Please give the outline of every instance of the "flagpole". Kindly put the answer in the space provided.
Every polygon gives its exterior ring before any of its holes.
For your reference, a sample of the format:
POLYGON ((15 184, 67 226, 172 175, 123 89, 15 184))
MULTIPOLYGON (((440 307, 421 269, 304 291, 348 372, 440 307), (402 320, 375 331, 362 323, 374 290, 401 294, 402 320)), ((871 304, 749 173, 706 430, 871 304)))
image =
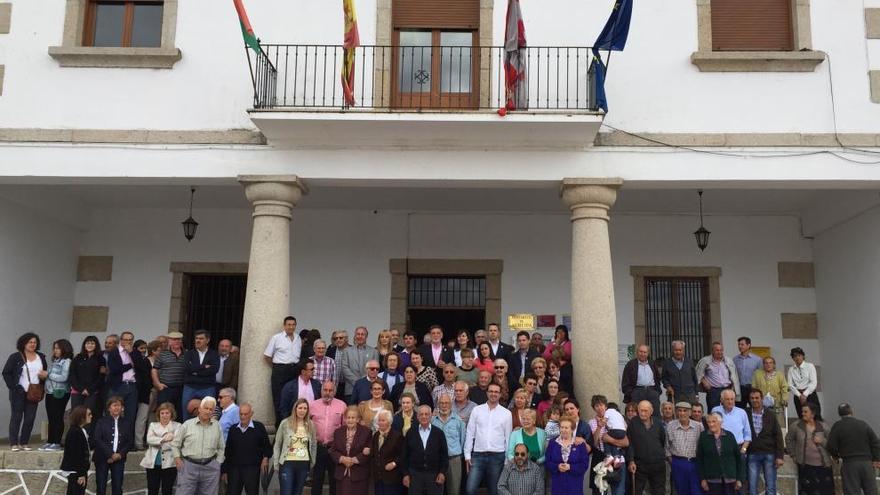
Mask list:
POLYGON ((607 61, 605 65, 606 74, 607 76, 607 72, 610 67, 610 62, 611 58, 612 50, 608 49, 607 54, 608 52, 607 61))

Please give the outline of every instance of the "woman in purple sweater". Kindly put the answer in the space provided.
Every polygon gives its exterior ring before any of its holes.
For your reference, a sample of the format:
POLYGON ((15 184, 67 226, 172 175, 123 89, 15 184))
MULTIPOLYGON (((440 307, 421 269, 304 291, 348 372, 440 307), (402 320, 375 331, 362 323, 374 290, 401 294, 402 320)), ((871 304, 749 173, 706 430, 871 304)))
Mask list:
POLYGON ((576 420, 566 415, 559 421, 559 437, 549 442, 547 448, 545 456, 545 466, 551 477, 551 495, 583 495, 584 476, 589 466, 589 456, 586 444, 576 444, 574 440, 574 427, 576 420))

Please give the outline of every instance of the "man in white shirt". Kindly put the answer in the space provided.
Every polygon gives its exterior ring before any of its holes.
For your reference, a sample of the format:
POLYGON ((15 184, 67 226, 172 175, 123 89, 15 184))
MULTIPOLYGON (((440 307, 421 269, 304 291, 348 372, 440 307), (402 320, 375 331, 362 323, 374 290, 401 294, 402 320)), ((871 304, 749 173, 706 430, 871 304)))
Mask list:
POLYGON ((499 404, 501 393, 501 387, 496 383, 490 383, 487 390, 487 402, 474 408, 468 422, 464 450, 464 454, 467 471, 466 495, 476 495, 481 482, 485 478, 489 495, 497 495, 497 487, 499 478, 505 462, 505 455, 512 428, 512 416, 510 412, 499 404))
POLYGON ((285 417, 279 417, 281 389, 289 381, 295 378, 298 374, 297 365, 299 361, 302 347, 301 339, 296 333, 297 320, 292 316, 286 316, 283 322, 283 331, 276 334, 271 337, 264 352, 264 360, 272 366, 271 383, 274 410, 276 411, 275 426, 285 417))
POLYGON ((816 392, 818 385, 817 373, 815 366, 811 363, 805 361, 805 354, 802 348, 796 347, 791 350, 790 355, 794 363, 794 365, 788 369, 788 381, 794 398, 793 402, 795 407, 798 418, 802 418, 802 413, 801 409, 804 404, 809 404, 816 419, 822 421, 820 401, 816 392))

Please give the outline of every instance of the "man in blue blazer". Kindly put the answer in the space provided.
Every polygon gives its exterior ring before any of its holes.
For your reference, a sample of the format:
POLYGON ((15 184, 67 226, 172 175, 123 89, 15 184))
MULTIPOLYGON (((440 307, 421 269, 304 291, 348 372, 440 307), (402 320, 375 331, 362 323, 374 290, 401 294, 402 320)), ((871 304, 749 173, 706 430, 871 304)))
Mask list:
MULTIPOLYGON (((365 376, 355 381, 352 388, 352 392, 349 404, 355 406, 359 404, 363 401, 372 399, 370 389, 373 382, 378 379, 380 365, 378 360, 370 359, 365 365, 365 376)), ((384 398, 387 398, 387 386, 384 398)))
POLYGON ((277 413, 279 418, 287 418, 291 413, 293 406, 299 398, 304 398, 311 402, 321 398, 321 383, 313 378, 315 364, 311 361, 306 361, 301 369, 298 377, 288 382, 282 387, 281 396, 277 413))

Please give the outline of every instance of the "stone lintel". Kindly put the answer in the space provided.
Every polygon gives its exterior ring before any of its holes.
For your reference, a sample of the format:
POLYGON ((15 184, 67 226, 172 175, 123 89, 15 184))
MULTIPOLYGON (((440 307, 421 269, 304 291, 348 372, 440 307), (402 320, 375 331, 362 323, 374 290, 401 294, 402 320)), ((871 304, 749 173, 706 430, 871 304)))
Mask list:
POLYGON ((781 313, 781 319, 782 335, 784 339, 818 339, 818 322, 816 313, 781 313))
POLYGON ((393 274, 428 275, 497 275, 503 272, 503 260, 491 259, 389 259, 389 270, 393 274))
POLYGON ((723 274, 721 267, 713 267, 707 266, 703 267, 683 266, 630 266, 630 276, 639 277, 719 277, 723 274))
POLYGON ((232 262, 170 262, 169 271, 174 273, 215 274, 246 274, 248 271, 248 263, 232 262))
POLYGON ((74 306, 71 327, 71 332, 87 332, 98 333, 107 331, 109 314, 109 307, 105 306, 74 306))
POLYGON ((701 51, 693 52, 691 56, 691 62, 699 68, 700 72, 812 72, 827 57, 823 51, 803 50, 801 51, 701 51))
POLYGON ((778 286, 781 288, 815 288, 814 266, 812 262, 778 262, 778 286))
POLYGON ((77 273, 77 282, 92 281, 112 281, 113 256, 80 256, 78 260, 77 273))

